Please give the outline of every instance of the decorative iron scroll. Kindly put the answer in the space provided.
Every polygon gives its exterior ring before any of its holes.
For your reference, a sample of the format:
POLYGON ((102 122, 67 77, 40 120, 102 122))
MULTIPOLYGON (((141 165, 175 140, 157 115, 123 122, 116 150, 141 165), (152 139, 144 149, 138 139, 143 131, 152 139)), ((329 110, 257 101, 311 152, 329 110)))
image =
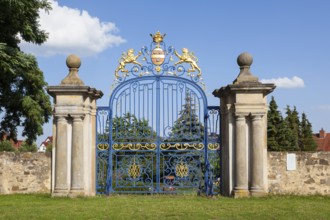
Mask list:
POLYGON ((203 176, 202 169, 201 170, 204 158, 205 160, 204 156, 203 151, 197 151, 191 150, 193 151, 187 151, 183 154, 178 154, 173 151, 165 151, 161 153, 161 158, 163 170, 163 187, 165 190, 168 189, 177 190, 191 188, 196 188, 201 184, 203 176))
POLYGON ((107 143, 99 143, 97 146, 99 150, 108 150, 109 146, 109 144, 107 143))
POLYGON ((145 46, 139 51, 136 53, 132 48, 123 53, 121 57, 118 61, 118 66, 115 71, 115 82, 112 86, 112 90, 120 83, 126 80, 128 77, 133 76, 139 77, 151 75, 162 76, 162 75, 173 76, 182 76, 185 74, 193 81, 200 84, 204 89, 205 85, 201 79, 202 73, 201 69, 198 65, 198 58, 194 54, 186 48, 182 48, 182 53, 180 54, 171 46, 167 47, 164 41, 163 41, 166 34, 161 34, 159 31, 154 34, 149 34, 153 39, 149 47, 145 46))
POLYGON ((208 149, 211 150, 216 150, 220 149, 220 144, 218 143, 209 143, 208 145, 208 149))
POLYGON ((113 154, 112 161, 114 165, 114 169, 113 171, 116 178, 114 180, 112 184, 113 190, 119 192, 123 192, 127 191, 132 192, 136 192, 140 191, 144 192, 148 192, 154 188, 154 168, 155 170, 154 164, 155 154, 153 153, 133 155, 124 155, 118 151, 113 154))
POLYGON ((208 182, 213 185, 212 186, 211 188, 212 190, 211 194, 219 194, 220 192, 221 173, 220 166, 220 157, 221 153, 220 138, 220 130, 219 132, 220 124, 220 110, 219 106, 209 106, 208 109, 208 159, 209 163, 207 167, 208 171, 208 176, 209 180, 208 182))
POLYGON ((135 158, 134 156, 133 162, 129 167, 129 168, 128 172, 130 177, 134 179, 135 179, 139 177, 140 177, 141 172, 140 169, 141 169, 139 164, 137 162, 136 164, 135 158))
POLYGON ((186 150, 190 149, 201 150, 204 148, 204 144, 202 143, 173 143, 175 144, 167 143, 161 143, 160 146, 161 150, 170 150, 168 149, 175 150, 186 150))
POLYGON ((121 193, 172 193, 199 191, 205 192, 209 195, 220 191, 220 142, 219 125, 220 115, 217 107, 208 108, 202 77, 202 70, 199 66, 197 57, 189 49, 185 48, 178 50, 171 46, 167 46, 164 41, 166 35, 158 32, 151 34, 152 42, 140 50, 129 49, 122 54, 115 72, 115 80, 108 107, 101 107, 97 108, 96 121, 97 132, 96 139, 96 188, 98 194, 121 193))
POLYGON ((175 175, 181 178, 187 177, 189 173, 189 168, 186 163, 184 163, 181 161, 178 165, 177 163, 175 170, 176 168, 175 172, 176 170, 175 174, 177 174, 175 175))
POLYGON ((136 143, 119 143, 121 144, 116 143, 112 145, 112 148, 115 150, 155 150, 157 146, 155 143, 148 143, 144 144, 136 143))

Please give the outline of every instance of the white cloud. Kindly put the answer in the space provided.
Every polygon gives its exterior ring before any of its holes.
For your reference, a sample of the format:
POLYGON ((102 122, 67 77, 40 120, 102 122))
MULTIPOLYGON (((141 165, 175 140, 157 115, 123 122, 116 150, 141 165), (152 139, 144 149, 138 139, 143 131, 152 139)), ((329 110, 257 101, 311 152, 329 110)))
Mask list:
POLYGON ((263 83, 274 83, 277 87, 278 88, 302 88, 305 86, 304 83, 303 79, 302 79, 299 77, 295 76, 291 78, 291 79, 287 77, 274 78, 270 79, 265 79, 259 80, 263 83))
POLYGON ((330 110, 330 105, 322 105, 317 108, 321 110, 326 110, 326 111, 330 110))
POLYGON ((57 2, 53 0, 51 0, 52 6, 52 10, 47 13, 43 11, 40 12, 40 24, 41 28, 49 33, 48 40, 40 46, 32 44, 26 42, 22 42, 21 47, 24 51, 39 55, 46 55, 46 56, 58 54, 69 54, 74 53, 80 56, 87 56, 94 55, 101 52, 110 47, 118 45, 126 41, 121 36, 117 35, 118 31, 115 24, 110 22, 101 22, 98 17, 93 17, 86 11, 82 11, 64 6, 59 6, 57 2))

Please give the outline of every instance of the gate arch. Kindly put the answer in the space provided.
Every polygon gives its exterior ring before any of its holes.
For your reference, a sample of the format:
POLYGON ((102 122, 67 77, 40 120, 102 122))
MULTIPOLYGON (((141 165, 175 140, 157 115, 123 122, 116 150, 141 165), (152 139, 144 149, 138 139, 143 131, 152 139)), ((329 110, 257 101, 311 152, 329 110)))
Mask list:
POLYGON ((196 190, 203 190, 208 194, 212 193, 215 183, 219 177, 215 171, 219 157, 218 133, 210 130, 217 129, 217 125, 209 126, 210 114, 214 114, 219 120, 219 111, 214 109, 209 110, 205 93, 198 83, 201 72, 196 63, 192 64, 181 59, 185 54, 179 55, 172 47, 166 48, 164 42, 155 40, 156 35, 165 36, 157 33, 153 37, 153 42, 149 50, 145 47, 135 57, 133 49, 128 50, 127 56, 120 59, 116 74, 118 84, 111 95, 108 107, 99 108, 97 116, 97 170, 97 193, 167 193, 196 190), (178 65, 171 66, 170 62, 173 54, 179 58, 178 65), (147 62, 146 66, 141 65, 136 59, 142 54, 147 62), (191 74, 189 70, 198 71, 197 77, 191 74), (126 70, 126 65, 133 65, 130 70, 126 70), (209 160, 214 160, 216 164, 212 166, 209 160), (184 73, 188 74, 188 79, 182 77, 184 73), (128 80, 129 75, 137 76, 128 80), (123 76, 119 77, 119 72, 123 72, 123 76), (126 59, 131 52, 131 59, 126 59), (215 154, 210 156, 210 150, 215 154))

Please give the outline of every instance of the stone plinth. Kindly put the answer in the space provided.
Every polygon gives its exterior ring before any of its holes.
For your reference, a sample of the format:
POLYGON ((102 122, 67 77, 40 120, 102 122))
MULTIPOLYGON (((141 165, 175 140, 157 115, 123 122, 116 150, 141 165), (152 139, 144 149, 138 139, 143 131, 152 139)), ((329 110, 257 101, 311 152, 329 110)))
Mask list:
POLYGON ((258 80, 250 71, 250 66, 252 63, 252 56, 247 53, 242 53, 237 60, 240 67, 240 73, 233 83, 214 91, 213 95, 220 98, 221 120, 221 138, 222 152, 221 157, 222 187, 222 194, 228 196, 240 197, 264 195, 267 191, 267 101, 266 96, 275 89, 274 84, 261 84, 258 80))
POLYGON ((54 142, 52 164, 52 196, 77 196, 79 195, 88 196, 95 195, 95 150, 96 130, 95 126, 96 114, 96 100, 104 95, 102 92, 84 85, 83 81, 78 77, 78 69, 81 63, 79 57, 70 54, 67 60, 67 65, 70 71, 67 77, 63 80, 59 86, 49 86, 47 90, 50 95, 54 98, 54 104, 53 137, 54 142))

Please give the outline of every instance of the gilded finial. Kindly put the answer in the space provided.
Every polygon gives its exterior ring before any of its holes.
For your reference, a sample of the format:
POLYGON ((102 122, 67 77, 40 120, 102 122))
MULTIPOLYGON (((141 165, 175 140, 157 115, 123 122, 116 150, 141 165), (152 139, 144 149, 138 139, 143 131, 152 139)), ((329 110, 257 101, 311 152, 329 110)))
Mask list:
POLYGON ((162 35, 158 30, 155 35, 151 34, 149 35, 153 38, 153 42, 158 43, 162 42, 164 37, 167 35, 165 34, 162 35))

